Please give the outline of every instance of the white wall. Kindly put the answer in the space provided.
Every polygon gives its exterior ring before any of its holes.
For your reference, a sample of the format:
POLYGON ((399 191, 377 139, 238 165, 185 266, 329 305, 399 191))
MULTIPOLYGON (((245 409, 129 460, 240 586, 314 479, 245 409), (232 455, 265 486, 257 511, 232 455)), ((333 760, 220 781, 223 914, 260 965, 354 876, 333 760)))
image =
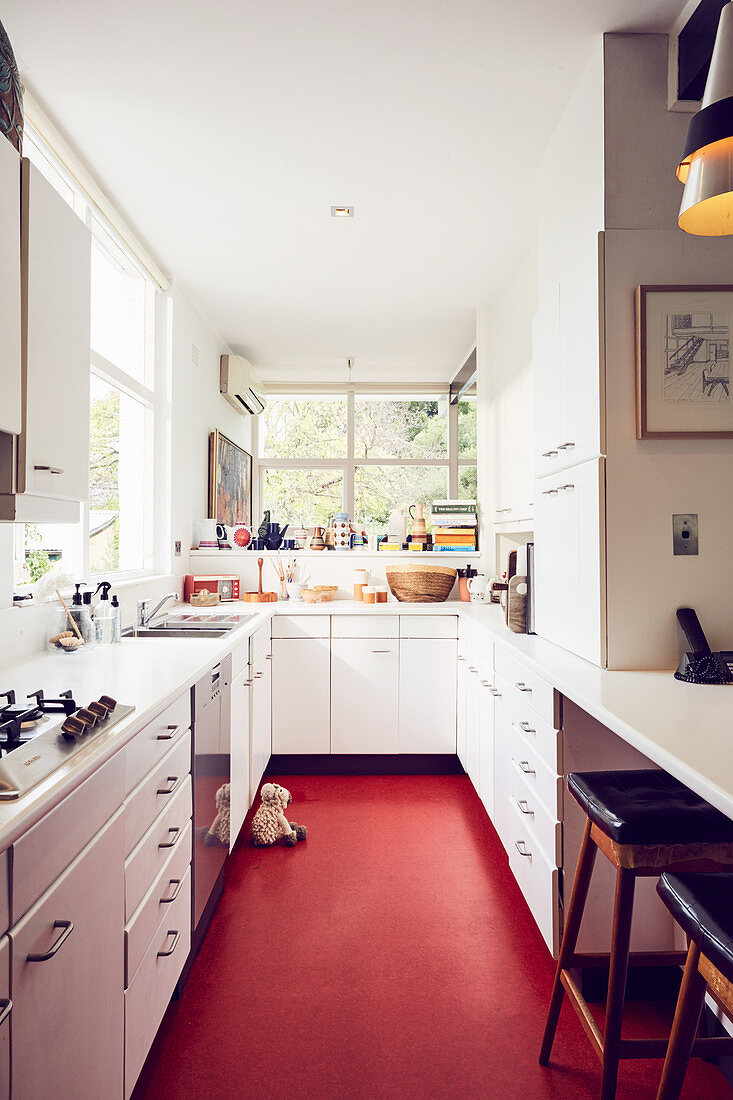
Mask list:
POLYGON ((606 142, 605 329, 607 432, 607 557, 608 668, 670 668, 678 662, 675 608, 685 605, 695 606, 713 649, 726 648, 733 643, 733 583, 729 564, 733 525, 730 490, 733 481, 733 440, 636 440, 635 435, 635 375, 634 288, 640 284, 730 284, 733 267, 733 239, 692 237, 675 228, 682 190, 673 173, 690 116, 666 111, 667 41, 664 35, 608 35, 605 39, 605 124, 606 142), (699 513, 700 549, 698 557, 672 556, 672 513, 699 513))

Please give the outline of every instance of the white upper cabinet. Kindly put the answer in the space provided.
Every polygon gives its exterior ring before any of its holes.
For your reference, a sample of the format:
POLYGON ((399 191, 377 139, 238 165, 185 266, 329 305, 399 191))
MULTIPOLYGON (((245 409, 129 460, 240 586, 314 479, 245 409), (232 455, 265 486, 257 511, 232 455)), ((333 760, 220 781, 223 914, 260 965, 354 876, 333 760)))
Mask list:
POLYGON ((532 412, 533 403, 532 382, 532 364, 527 364, 496 397, 494 403, 495 430, 494 443, 495 496, 496 500, 495 523, 514 523, 530 519, 533 513, 532 412))
POLYGON ((87 498, 89 417, 91 244, 89 230, 33 165, 22 160, 22 230, 21 263, 24 408, 15 456, 5 437, 0 454, 0 519, 77 521, 79 503, 87 498))
POLYGON ((20 157, 10 142, 2 138, 0 142, 0 254, 4 258, 0 268, 0 330, 2 334, 0 345, 0 390, 2 394, 0 405, 0 431, 17 435, 21 429, 21 330, 20 227, 20 157))

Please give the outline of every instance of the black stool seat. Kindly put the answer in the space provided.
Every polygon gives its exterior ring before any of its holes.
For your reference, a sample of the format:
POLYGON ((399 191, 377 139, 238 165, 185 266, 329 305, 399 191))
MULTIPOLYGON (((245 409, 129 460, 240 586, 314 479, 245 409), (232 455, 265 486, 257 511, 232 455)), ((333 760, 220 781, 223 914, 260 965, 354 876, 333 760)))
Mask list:
POLYGON ((612 840, 623 845, 661 845, 733 842, 733 821, 663 770, 645 769, 640 770, 570 773, 567 777, 568 788, 593 823, 612 840))
POLYGON ((702 953, 729 981, 733 981, 733 873, 698 873, 672 874, 664 872, 657 885, 657 891, 667 907, 687 935, 699 946, 702 953))

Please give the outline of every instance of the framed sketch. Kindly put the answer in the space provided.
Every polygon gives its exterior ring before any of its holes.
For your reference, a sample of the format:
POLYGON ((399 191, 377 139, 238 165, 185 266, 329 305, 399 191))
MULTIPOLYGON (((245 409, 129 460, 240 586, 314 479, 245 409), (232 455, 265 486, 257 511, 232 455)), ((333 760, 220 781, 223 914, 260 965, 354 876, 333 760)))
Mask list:
POLYGON ((641 439, 684 438, 733 438, 733 405, 730 370, 730 342, 733 325, 733 285, 693 286, 639 285, 636 289, 636 438, 641 439))
POLYGON ((252 475, 252 456, 217 430, 209 434, 209 483, 208 506, 209 518, 231 526, 240 523, 251 525, 252 475))

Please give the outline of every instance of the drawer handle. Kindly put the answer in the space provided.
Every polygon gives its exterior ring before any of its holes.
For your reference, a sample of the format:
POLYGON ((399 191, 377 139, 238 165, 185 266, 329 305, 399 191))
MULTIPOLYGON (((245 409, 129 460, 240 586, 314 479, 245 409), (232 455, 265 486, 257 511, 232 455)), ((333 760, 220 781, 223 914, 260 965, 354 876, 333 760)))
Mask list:
POLYGON ((0 1026, 9 1017, 12 1011, 13 1004, 11 998, 0 999, 0 1026))
POLYGON ((461 662, 465 661, 465 656, 459 655, 457 659, 460 663, 461 662))
POLYGON ((496 698, 501 698, 503 697, 501 692, 500 692, 494 688, 491 689, 491 694, 496 698))
POLYGON ((243 681, 242 686, 247 687, 248 687, 252 686, 253 682, 254 682, 252 678, 247 680, 243 681))
POLYGON ((61 468, 55 467, 50 465, 42 464, 34 464, 34 470, 44 472, 48 472, 55 475, 62 475, 65 471, 61 468))
POLYGON ((559 451, 555 450, 550 450, 542 453, 542 457, 556 457, 559 451))
POLYGON ((528 693, 532 693, 532 689, 526 686, 525 682, 515 682, 515 686, 522 692, 528 693))
POLYGON ((178 879, 171 879, 168 884, 175 887, 175 888, 171 896, 167 897, 162 897, 158 900, 160 904, 168 904, 173 902, 177 897, 181 889, 182 884, 182 880, 178 879))
POLYGON ((58 920, 53 922, 53 927, 62 931, 48 951, 41 953, 31 953, 27 955, 27 962, 42 962, 47 961, 53 957, 58 951, 74 929, 73 921, 68 920, 58 920))
POLYGON ((469 672, 473 673, 477 673, 477 667, 469 666, 468 668, 469 672))
POLYGON ((529 725, 529 722, 523 721, 518 724, 520 729, 521 729, 526 733, 536 734, 537 730, 529 725))
POLYGON ((393 652, 389 649, 375 649, 371 651, 374 654, 390 654, 393 652))
POLYGON ((171 795, 176 789, 180 782, 180 777, 174 776, 168 776, 166 781, 170 784, 168 787, 158 788, 157 791, 157 795, 171 795))
POLYGON ((557 487, 562 491, 572 491, 575 489, 575 485, 572 483, 568 483, 557 487))
POLYGON ((487 688, 491 686, 489 681, 483 680, 481 680, 481 684, 483 687, 487 687, 487 688))
POLYGON ((173 940, 171 946, 168 950, 157 952, 157 957, 167 957, 173 954, 180 939, 180 932, 177 930, 168 930, 167 936, 173 936, 173 940))
POLYGON ((168 829, 168 835, 173 834, 172 839, 166 842, 159 843, 158 848, 161 849, 165 849, 172 848, 177 842, 181 833, 180 827, 172 827, 168 829))
POLYGON ((256 672, 254 676, 255 681, 256 680, 262 678, 264 674, 263 672, 256 672))
POLYGON ((524 774, 530 774, 534 775, 536 774, 535 770, 531 768, 528 761, 524 760, 518 762, 519 766, 521 770, 524 774))
POLYGON ((166 726, 167 732, 163 733, 157 735, 157 740, 165 741, 174 739, 180 730, 181 728, 180 724, 176 725, 170 725, 166 726))
POLYGON ((266 660, 270 660, 272 659, 272 655, 270 654, 266 654, 265 657, 266 660))
POLYGON ((532 853, 526 849, 526 845, 524 841, 515 841, 515 845, 520 855, 528 858, 532 858, 532 853))
POLYGON ((575 442, 567 442, 556 445, 558 450, 566 450, 575 448, 575 442))
POLYGON ((548 489, 550 490, 546 490, 542 491, 542 495, 557 495, 559 490, 557 489, 548 489))
POLYGON ((534 811, 529 808, 529 803, 525 800, 518 800, 516 804, 522 814, 530 816, 534 816, 534 811))

